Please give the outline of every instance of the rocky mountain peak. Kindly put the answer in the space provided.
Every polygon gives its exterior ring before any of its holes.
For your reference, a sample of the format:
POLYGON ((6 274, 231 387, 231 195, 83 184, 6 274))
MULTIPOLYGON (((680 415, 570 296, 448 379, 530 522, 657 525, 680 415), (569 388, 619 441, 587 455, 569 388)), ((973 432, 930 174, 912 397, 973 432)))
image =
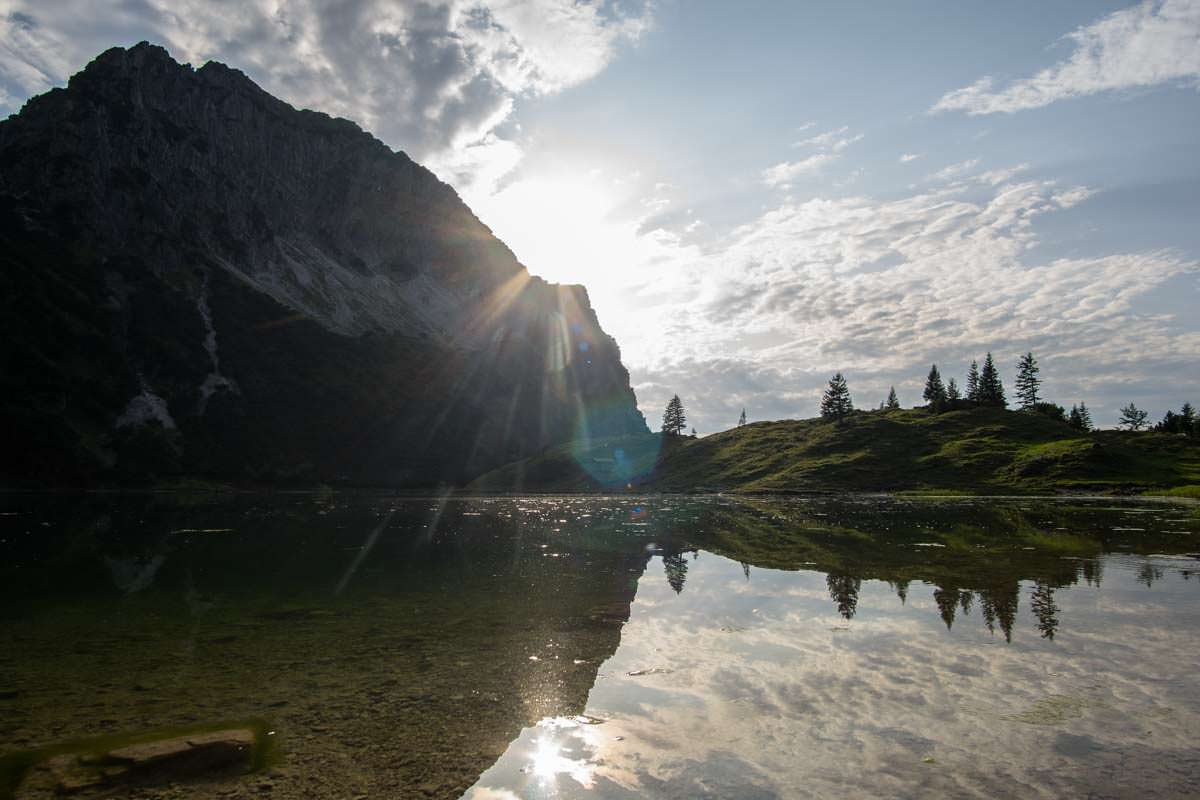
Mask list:
MULTIPOLYGON (((375 424, 382 413, 391 432, 380 440, 409 451, 372 454, 373 470, 413 476, 421 470, 379 464, 418 457, 436 444, 455 474, 578 435, 645 430, 615 343, 601 330, 583 287, 555 286, 531 275, 447 185, 402 152, 394 151, 350 121, 294 108, 264 91, 238 70, 211 61, 198 69, 176 62, 161 46, 145 43, 105 51, 66 84, 28 102, 20 113, 0 123, 0 208, 12 211, 5 225, 13 249, 6 271, 16 291, 44 290, 47 318, 57 320, 72 301, 61 282, 92 298, 86 315, 112 352, 115 400, 88 418, 98 461, 109 459, 111 433, 158 425, 187 440, 192 427, 212 437, 211 416, 236 412, 223 426, 276 425, 255 415, 285 400, 310 408, 294 424, 322 424, 343 434, 354 427, 324 405, 309 407, 303 394, 329 392, 329 381, 340 382, 346 404, 375 424), (430 372, 422 389, 403 392, 403 400, 376 397, 363 380, 393 386, 395 372, 430 372), (286 378, 255 349, 266 340, 291 342, 286 378), (439 403, 461 406, 473 418, 448 433, 439 403), (55 259, 67 276, 34 264, 29 258, 55 259), (293 377, 307 370, 312 385, 296 386, 293 377), (300 367, 296 354, 318 360, 300 367)), ((362 466, 330 455, 331 437, 301 450, 311 467, 335 460, 348 474, 362 466)), ((74 378, 57 376, 42 393, 62 400, 74 378)), ((74 356, 65 350, 46 357, 57 366, 74 356)), ((10 346, 19 370, 35 368, 10 346)), ((27 325, 18 338, 26 340, 40 324, 27 325)))

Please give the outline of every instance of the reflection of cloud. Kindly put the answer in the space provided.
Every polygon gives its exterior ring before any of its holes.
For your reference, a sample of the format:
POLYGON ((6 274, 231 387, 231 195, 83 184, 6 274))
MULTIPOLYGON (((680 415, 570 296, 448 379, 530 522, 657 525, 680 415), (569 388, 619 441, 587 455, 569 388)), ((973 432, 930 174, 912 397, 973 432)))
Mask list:
MULTIPOLYGON (((1072 626, 1051 642, 1037 636, 1036 621, 1025 609, 1014 646, 987 634, 979 619, 948 634, 941 626, 930 587, 914 587, 911 605, 902 607, 888 585, 864 581, 857 616, 846 624, 828 599, 823 574, 756 569, 748 585, 738 564, 706 552, 691 564, 687 591, 676 596, 653 564, 646 571, 617 653, 604 666, 589 699, 588 713, 607 720, 588 748, 595 784, 587 793, 560 783, 561 797, 693 796, 812 797, 855 796, 1079 796, 1091 789, 1116 794, 1185 794, 1199 760, 1192 752, 1191 731, 1200 719, 1188 695, 1194 685, 1189 662, 1178 654, 1194 650, 1197 619, 1188 593, 1179 599, 1139 589, 1134 570, 1111 564, 1103 595, 1117 602, 1108 614, 1093 610, 1099 590, 1083 586, 1057 593, 1072 626), (670 665, 671 674, 628 676, 633 667, 653 662, 670 665)), ((480 782, 502 787, 507 755, 480 782)))

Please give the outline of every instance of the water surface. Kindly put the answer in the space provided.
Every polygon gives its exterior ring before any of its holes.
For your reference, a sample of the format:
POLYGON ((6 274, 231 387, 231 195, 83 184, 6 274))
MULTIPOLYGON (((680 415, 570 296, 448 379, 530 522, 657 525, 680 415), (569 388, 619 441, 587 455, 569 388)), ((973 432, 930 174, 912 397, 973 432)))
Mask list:
POLYGON ((1106 500, 606 498, 405 499, 328 493, 319 495, 5 497, 0 505, 0 754, 29 753, 66 739, 235 720, 262 719, 273 736, 274 763, 254 775, 216 776, 179 786, 116 788, 116 796, 534 797, 1125 796, 1181 796, 1199 779, 1200 654, 1200 507, 1106 500))

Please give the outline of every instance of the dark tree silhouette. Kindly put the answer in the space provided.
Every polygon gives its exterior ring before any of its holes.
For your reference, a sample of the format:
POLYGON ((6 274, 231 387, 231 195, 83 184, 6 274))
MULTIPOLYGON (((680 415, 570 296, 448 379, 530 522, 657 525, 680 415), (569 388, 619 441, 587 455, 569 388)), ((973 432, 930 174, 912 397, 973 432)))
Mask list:
POLYGON ((900 410, 900 404, 894 386, 891 386, 887 399, 886 399, 884 408, 887 410, 900 410))
POLYGON ((1022 410, 1031 410, 1039 403, 1039 390, 1041 382, 1039 375, 1040 371, 1037 361, 1031 352, 1027 352, 1018 362, 1017 375, 1015 383, 1016 387, 1016 394, 1022 410))
POLYGON ((1139 409, 1131 402, 1127 406, 1122 408, 1119 424, 1131 431, 1139 431, 1146 426, 1148 415, 1146 411, 1139 409))
POLYGON ((946 392, 947 400, 953 403, 961 400, 962 398, 961 393, 955 379, 954 378, 950 378, 946 386, 946 392))
POLYGON ((681 401, 677 393, 668 403, 663 415, 662 426, 663 433, 674 435, 681 435, 685 428, 686 420, 685 412, 681 401))
POLYGON ((923 398, 935 412, 942 410, 946 403, 947 399, 947 393, 936 365, 935 363, 928 374, 923 394, 923 398))
POLYGON ((1092 423, 1090 415, 1085 404, 1081 403, 1078 405, 1073 405, 1069 413, 1067 420, 1069 426, 1077 430, 1088 432, 1092 430, 1092 423))
POLYGON ((966 399, 972 402, 979 402, 980 373, 977 361, 973 360, 967 374, 966 399))
POLYGON ((977 402, 982 405, 1005 408, 1007 403, 1000 376, 994 362, 992 354, 988 351, 979 377, 977 402))
POLYGON ((743 408, 737 424, 738 428, 747 424, 746 412, 745 408, 743 408))
POLYGON ((821 402, 820 410, 821 416, 827 419, 833 419, 840 423, 848 415, 853 412, 853 406, 846 381, 842 373, 838 372, 830 380, 821 402))

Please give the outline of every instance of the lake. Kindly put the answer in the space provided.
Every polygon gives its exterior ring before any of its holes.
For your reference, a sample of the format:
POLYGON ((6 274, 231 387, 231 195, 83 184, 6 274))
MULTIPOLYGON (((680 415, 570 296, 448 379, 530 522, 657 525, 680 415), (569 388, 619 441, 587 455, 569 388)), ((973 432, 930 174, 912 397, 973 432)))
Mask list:
POLYGON ((3 495, 0 505, 0 796, 141 797, 733 798, 995 796, 1179 797, 1193 791, 1200 769, 1200 504, 1098 499, 609 497, 417 498, 325 493, 3 495), (129 782, 110 756, 121 745, 221 729, 246 730, 254 757, 234 769, 147 773, 129 782))

